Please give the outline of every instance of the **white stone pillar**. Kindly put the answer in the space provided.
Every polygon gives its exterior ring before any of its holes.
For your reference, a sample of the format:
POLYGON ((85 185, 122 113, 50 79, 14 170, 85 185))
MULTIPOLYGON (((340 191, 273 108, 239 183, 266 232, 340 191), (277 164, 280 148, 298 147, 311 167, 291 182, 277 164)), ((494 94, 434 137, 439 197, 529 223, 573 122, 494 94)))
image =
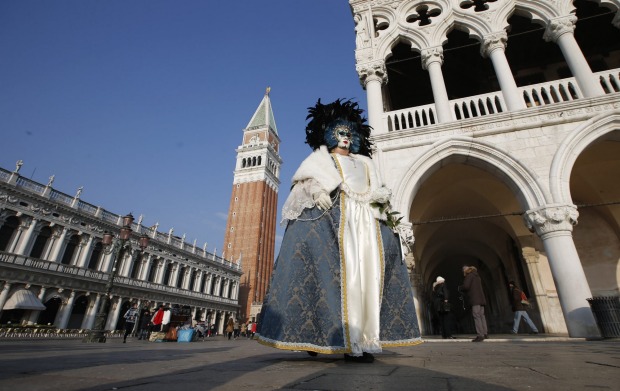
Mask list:
POLYGON ((201 292, 201 289, 204 276, 204 271, 198 269, 195 280, 194 288, 193 290, 197 292, 201 292))
POLYGON ((502 31, 485 36, 481 48, 481 54, 485 57, 490 57, 501 89, 503 97, 509 111, 515 111, 527 109, 523 98, 519 91, 511 70, 505 55, 505 51, 507 36, 506 31, 502 31))
MULTIPOLYGON (((32 310, 29 318, 28 323, 29 325, 36 324, 41 311, 39 310, 32 310)), ((40 289, 39 293, 37 296, 39 300, 43 303, 45 294, 47 288, 43 286, 40 289)))
POLYGON ((387 74, 384 61, 380 60, 362 64, 356 67, 362 85, 367 92, 368 122, 372 129, 372 135, 376 135, 386 133, 387 129, 384 125, 385 122, 383 118, 384 112, 384 108, 382 90, 382 85, 387 82, 387 74))
MULTIPOLYGON (((81 327, 83 329, 92 329, 99 304, 101 298, 101 294, 96 294, 94 301, 89 299, 87 308, 81 327)), ((87 296, 91 296, 91 293, 87 293, 87 296)))
POLYGON ((7 282, 6 281, 1 292, 0 293, 0 315, 2 314, 2 310, 8 299, 8 295, 11 287, 11 283, 7 282))
POLYGON ((214 296, 220 296, 221 291, 222 277, 217 275, 216 280, 214 294, 214 296))
POLYGON ((156 266, 158 269, 156 275, 157 273, 156 279, 156 283, 164 285, 164 279, 168 261, 164 259, 161 259, 157 261, 156 266))
POLYGON ((172 264, 172 269, 170 279, 168 286, 177 287, 178 277, 180 270, 180 265, 175 262, 170 264, 172 264))
POLYGON ((14 252, 20 255, 26 255, 29 251, 32 246, 32 240, 38 220, 34 218, 26 216, 21 216, 21 222, 20 227, 28 228, 27 229, 24 235, 21 235, 21 239, 14 252))
POLYGON ((596 79, 593 73, 574 37, 574 31, 577 18, 575 15, 569 15, 550 20, 543 37, 547 42, 556 42, 560 48, 567 63, 581 90, 585 97, 592 97, 601 96, 605 94, 600 82, 596 79))
POLYGON ((139 279, 145 281, 147 281, 150 273, 151 267, 154 267, 153 262, 153 255, 151 254, 147 254, 147 255, 142 257, 142 259, 139 273, 137 277, 139 279))
POLYGON ((76 266, 83 268, 87 266, 86 264, 92 254, 93 246, 92 247, 94 237, 90 234, 86 240, 82 237, 80 241, 81 246, 81 251, 76 266))
POLYGON ((65 300, 63 300, 63 305, 61 309, 61 315, 58 322, 57 326, 59 329, 63 329, 67 328, 67 327, 73 307, 75 296, 75 291, 71 291, 68 298, 65 300))
POLYGON ((558 290, 558 294, 563 313, 570 337, 585 338, 601 338, 594 316, 586 299, 592 297, 586 277, 572 238, 572 228, 577 222, 578 213, 575 205, 556 205, 548 205, 526 212, 525 222, 530 230, 535 230, 542 240, 549 262, 555 283, 558 290))
POLYGON ((69 231, 69 229, 65 227, 56 227, 55 231, 53 236, 57 238, 54 242, 54 245, 51 253, 48 259, 53 262, 59 262, 62 258, 62 254, 66 246, 66 236, 69 231))
POLYGON ((225 279, 223 284, 222 297, 225 298, 229 298, 229 294, 228 296, 229 290, 229 284, 230 280, 229 279, 225 279))
POLYGON ((443 63, 443 48, 440 46, 424 49, 421 51, 422 65, 423 69, 428 70, 437 114, 437 119, 439 123, 444 123, 454 121, 455 119, 450 108, 450 105, 441 67, 443 63))
POLYGON ((204 293, 209 294, 211 294, 211 290, 213 282, 213 275, 210 273, 208 273, 207 277, 207 281, 206 288, 204 293))
POLYGON ((108 315, 105 330, 114 330, 118 322, 119 315, 121 308, 122 297, 113 297, 111 301, 111 310, 108 315))
MULTIPOLYGON (((542 273, 540 262, 541 257, 540 253, 530 246, 529 248, 522 248, 522 252, 523 258, 527 265, 527 270, 529 273, 536 299, 536 305, 545 329, 546 333, 559 335, 568 333, 564 319, 563 314, 555 286, 551 289, 546 289, 544 281, 548 281, 548 273, 542 273)), ((543 270, 547 270, 546 266, 543 270)))

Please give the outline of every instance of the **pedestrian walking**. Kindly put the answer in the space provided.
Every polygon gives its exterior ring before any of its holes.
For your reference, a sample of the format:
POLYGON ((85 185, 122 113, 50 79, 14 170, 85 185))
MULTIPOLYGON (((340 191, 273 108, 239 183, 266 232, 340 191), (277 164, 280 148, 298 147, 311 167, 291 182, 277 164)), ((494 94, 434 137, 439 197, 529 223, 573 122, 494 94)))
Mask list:
POLYGON ((486 302, 483 290, 481 279, 475 266, 464 266, 462 268, 464 276, 463 284, 459 287, 459 291, 465 292, 472 310, 472 314, 477 335, 471 342, 481 342, 488 337, 487 324, 485 316, 485 311, 486 302))
POLYGON ((140 317, 139 333, 138 340, 148 340, 150 335, 151 322, 151 318, 152 316, 149 310, 147 308, 142 314, 141 319, 140 317))
POLYGON ((228 319, 227 325, 225 331, 228 339, 229 341, 232 337, 234 332, 234 321, 232 317, 228 319))
POLYGON ((130 309, 124 314, 125 324, 125 331, 123 341, 123 343, 126 343, 127 336, 131 333, 133 332, 138 315, 138 313, 137 304, 134 303, 130 309))
POLYGON ((511 332, 517 335, 520 324, 521 318, 523 318, 529 327, 532 334, 538 334, 538 330, 537 328, 529 316, 527 310, 529 307, 529 302, 527 298, 522 290, 516 286, 514 281, 509 281, 509 285, 511 296, 512 306, 512 310, 514 313, 514 319, 513 326, 511 332))
POLYGON ((449 293, 444 277, 438 276, 433 284, 433 306, 436 314, 439 320, 439 325, 443 339, 456 339, 452 334, 453 328, 452 319, 451 304, 449 301, 449 293))

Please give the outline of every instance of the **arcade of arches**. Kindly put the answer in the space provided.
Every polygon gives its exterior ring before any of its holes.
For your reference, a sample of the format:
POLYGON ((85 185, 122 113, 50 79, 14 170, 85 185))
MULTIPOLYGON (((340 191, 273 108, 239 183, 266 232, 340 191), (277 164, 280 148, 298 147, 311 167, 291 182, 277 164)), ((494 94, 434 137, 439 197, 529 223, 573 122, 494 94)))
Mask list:
POLYGON ((237 316, 240 266, 197 247, 171 235, 158 232, 156 227, 143 227, 140 220, 131 227, 135 235, 127 241, 127 250, 117 253, 102 245, 102 232, 119 232, 122 217, 86 203, 77 197, 71 197, 54 189, 21 176, 18 167, 12 172, 0 168, 0 324, 25 325, 52 325, 58 329, 91 329, 102 303, 111 271, 115 268, 115 276, 105 330, 122 329, 123 315, 134 302, 139 308, 154 310, 160 305, 185 308, 194 320, 215 325, 217 331, 222 332, 227 318, 237 316), (149 244, 143 252, 138 249, 137 237, 140 233, 150 237, 149 244))
MULTIPOLYGON (((421 315, 427 332, 435 331, 437 326, 429 304, 432 284, 438 275, 444 277, 450 292, 458 331, 462 333, 474 333, 473 322, 470 314, 464 311, 457 287, 463 280, 461 268, 464 264, 476 266, 482 279, 488 303, 486 312, 490 333, 507 333, 513 324, 508 285, 509 280, 519 281, 524 290, 537 305, 530 312, 535 322, 547 333, 567 334, 556 288, 544 247, 538 235, 530 231, 524 222, 524 215, 529 206, 523 204, 521 190, 497 168, 486 162, 452 154, 436 164, 424 177, 411 204, 409 219, 414 223, 416 272, 420 281, 418 291, 421 315)), ((620 171, 620 130, 614 130, 594 141, 579 154, 570 173, 570 194, 579 214, 578 223, 573 229, 573 238, 592 296, 618 296, 620 276, 620 183, 617 179, 620 171)))

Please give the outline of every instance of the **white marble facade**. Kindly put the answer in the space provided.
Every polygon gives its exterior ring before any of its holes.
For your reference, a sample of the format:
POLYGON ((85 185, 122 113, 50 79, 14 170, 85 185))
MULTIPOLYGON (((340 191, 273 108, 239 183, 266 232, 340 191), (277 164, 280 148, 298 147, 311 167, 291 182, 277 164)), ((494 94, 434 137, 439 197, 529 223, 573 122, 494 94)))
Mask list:
MULTIPOLYGON (((431 286, 438 274, 448 278, 456 302, 461 265, 473 264, 481 271, 489 304, 487 314, 493 333, 507 332, 511 313, 506 284, 511 278, 527 290, 535 302, 534 317, 547 333, 577 337, 596 337, 600 335, 586 299, 596 296, 619 296, 620 271, 620 186, 620 68, 592 72, 573 34, 577 20, 573 1, 474 1, 350 0, 357 32, 356 69, 367 94, 368 114, 377 151, 375 155, 387 186, 394 190, 392 204, 414 231, 415 243, 408 259, 412 265, 414 286, 418 299, 420 322, 427 333, 432 332, 431 311, 428 305, 431 286), (558 45, 572 77, 530 85, 517 85, 509 64, 504 52, 511 43, 509 18, 516 14, 544 28, 543 38, 558 45), (450 100, 445 83, 443 48, 454 28, 465 32, 479 43, 480 56, 490 60, 499 87, 498 91, 450 100), (432 92, 430 104, 391 110, 394 97, 390 96, 389 63, 397 43, 409 46, 424 70, 432 92), (420 15, 431 18, 423 24, 420 15)), ((620 25, 620 1, 604 0, 595 2, 612 14, 608 18, 616 33, 620 25)), ((467 331, 467 316, 463 316, 461 327, 467 331)), ((412 69, 411 75, 421 75, 412 69)))

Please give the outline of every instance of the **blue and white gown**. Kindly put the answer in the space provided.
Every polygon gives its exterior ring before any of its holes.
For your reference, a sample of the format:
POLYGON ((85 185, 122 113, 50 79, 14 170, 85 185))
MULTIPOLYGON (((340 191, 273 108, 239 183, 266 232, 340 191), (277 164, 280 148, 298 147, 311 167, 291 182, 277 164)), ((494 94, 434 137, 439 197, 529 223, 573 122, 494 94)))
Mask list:
POLYGON ((373 353, 381 352, 383 347, 416 345, 422 342, 417 321, 412 292, 398 237, 381 219, 385 219, 371 203, 388 201, 389 193, 381 184, 371 158, 358 155, 331 155, 322 146, 303 162, 293 178, 295 184, 284 206, 283 216, 288 223, 258 324, 258 340, 263 344, 286 350, 304 350, 322 353, 345 353, 358 356, 364 352, 373 353), (333 206, 325 212, 315 206, 311 195, 319 189, 332 194, 333 206))

